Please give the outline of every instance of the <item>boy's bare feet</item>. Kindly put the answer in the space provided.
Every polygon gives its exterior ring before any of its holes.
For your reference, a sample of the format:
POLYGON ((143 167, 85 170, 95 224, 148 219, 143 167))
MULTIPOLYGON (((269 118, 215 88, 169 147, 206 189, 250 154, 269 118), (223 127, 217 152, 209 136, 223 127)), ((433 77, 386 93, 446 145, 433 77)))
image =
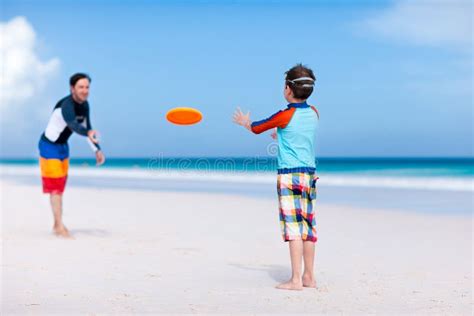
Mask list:
POLYGON ((303 287, 314 288, 316 288, 316 282, 314 276, 311 276, 303 275, 302 281, 303 287))
POLYGON ((290 280, 284 283, 282 283, 276 286, 277 289, 290 290, 301 290, 303 289, 302 282, 300 281, 294 281, 290 279, 290 280))
POLYGON ((53 229, 53 233, 58 237, 70 239, 73 239, 72 235, 69 232, 67 228, 63 225, 59 226, 54 226, 53 229))

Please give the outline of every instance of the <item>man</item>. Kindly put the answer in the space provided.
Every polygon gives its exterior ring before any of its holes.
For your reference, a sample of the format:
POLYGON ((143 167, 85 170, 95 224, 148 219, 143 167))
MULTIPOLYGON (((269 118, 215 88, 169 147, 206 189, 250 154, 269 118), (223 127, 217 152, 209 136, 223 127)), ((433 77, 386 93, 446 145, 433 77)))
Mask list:
POLYGON ((91 79, 87 74, 81 73, 76 73, 70 79, 70 88, 71 94, 60 100, 55 106, 47 126, 39 141, 40 165, 42 178, 43 192, 50 195, 50 200, 54 218, 53 232, 57 237, 71 238, 71 235, 63 223, 62 218, 62 196, 66 185, 69 163, 69 147, 67 141, 73 132, 87 137, 88 142, 95 153, 97 165, 102 165, 105 161, 105 157, 102 152, 98 143, 98 132, 92 129, 89 114, 89 105, 87 101, 91 79))

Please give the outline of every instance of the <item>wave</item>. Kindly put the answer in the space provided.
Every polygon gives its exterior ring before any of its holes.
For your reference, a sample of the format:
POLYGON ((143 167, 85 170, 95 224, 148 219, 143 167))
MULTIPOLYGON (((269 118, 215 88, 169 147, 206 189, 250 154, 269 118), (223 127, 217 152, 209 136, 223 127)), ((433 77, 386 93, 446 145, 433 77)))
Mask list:
MULTIPOLYGON (((74 177, 82 177, 116 179, 156 180, 179 181, 190 181, 236 183, 261 184, 269 184, 274 185, 276 181, 276 174, 272 172, 233 172, 170 170, 155 170, 136 168, 97 169, 89 167, 74 167, 70 169, 70 175, 74 177)), ((417 176, 417 177, 386 176, 364 175, 364 176, 324 173, 319 173, 318 185, 325 186, 359 187, 406 189, 450 191, 469 192, 474 192, 474 178, 470 177, 462 178, 457 178, 441 176, 437 177, 430 176, 426 177, 417 176)), ((26 176, 40 176, 40 172, 38 167, 26 166, 0 166, 0 174, 7 177, 26 176)))

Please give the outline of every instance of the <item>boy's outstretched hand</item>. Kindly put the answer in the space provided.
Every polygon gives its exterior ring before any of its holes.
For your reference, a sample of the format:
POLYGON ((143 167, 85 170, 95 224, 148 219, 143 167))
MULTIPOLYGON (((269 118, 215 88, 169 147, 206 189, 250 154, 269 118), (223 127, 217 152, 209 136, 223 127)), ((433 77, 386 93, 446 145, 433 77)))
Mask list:
POLYGON ((251 125, 250 127, 251 122, 250 117, 250 112, 247 112, 247 114, 244 114, 239 107, 238 107, 234 113, 233 118, 234 123, 243 126, 249 130, 251 130, 251 125))

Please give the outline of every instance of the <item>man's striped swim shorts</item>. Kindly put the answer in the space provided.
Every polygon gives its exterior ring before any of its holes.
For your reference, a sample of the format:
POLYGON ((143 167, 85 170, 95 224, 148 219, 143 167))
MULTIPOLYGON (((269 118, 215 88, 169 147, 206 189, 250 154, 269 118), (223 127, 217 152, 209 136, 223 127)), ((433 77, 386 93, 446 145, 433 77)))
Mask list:
POLYGON ((40 163, 43 191, 44 193, 59 194, 63 193, 66 185, 69 163, 69 148, 67 143, 63 144, 58 144, 50 142, 42 138, 39 143, 40 163))

